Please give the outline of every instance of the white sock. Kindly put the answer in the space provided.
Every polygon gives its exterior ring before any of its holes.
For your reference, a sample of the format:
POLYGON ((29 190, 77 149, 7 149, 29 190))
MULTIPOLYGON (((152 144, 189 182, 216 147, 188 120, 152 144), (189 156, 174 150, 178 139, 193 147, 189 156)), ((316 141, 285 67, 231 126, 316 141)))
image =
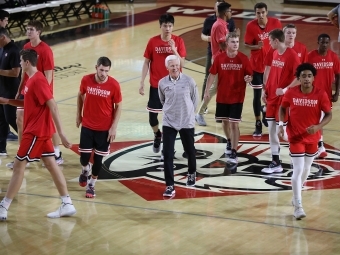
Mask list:
POLYGON ((8 210, 10 205, 12 201, 13 200, 6 197, 5 196, 1 202, 2 206, 3 206, 8 210))
POLYGON ((66 204, 72 204, 72 201, 69 195, 65 195, 67 196, 61 196, 62 202, 66 204))
POLYGON ((59 146, 54 146, 54 151, 55 155, 57 158, 60 157, 60 150, 59 146))
POLYGON ((302 186, 302 181, 301 177, 304 167, 304 157, 291 157, 293 165, 292 185, 293 192, 294 198, 294 203, 296 207, 302 207, 302 198, 301 194, 302 186))
POLYGON ((279 149, 280 145, 279 140, 277 133, 276 121, 268 121, 268 125, 269 139, 271 151, 272 155, 279 155, 279 149))
POLYGON ((301 179, 302 183, 302 185, 305 183, 310 173, 312 162, 313 164, 314 157, 309 157, 305 156, 304 159, 304 168, 301 179))
POLYGON ((91 175, 91 178, 88 184, 92 186, 93 187, 94 187, 97 180, 97 177, 95 180, 91 175))
POLYGON ((90 164, 85 165, 87 166, 82 166, 82 174, 88 175, 90 168, 90 164))

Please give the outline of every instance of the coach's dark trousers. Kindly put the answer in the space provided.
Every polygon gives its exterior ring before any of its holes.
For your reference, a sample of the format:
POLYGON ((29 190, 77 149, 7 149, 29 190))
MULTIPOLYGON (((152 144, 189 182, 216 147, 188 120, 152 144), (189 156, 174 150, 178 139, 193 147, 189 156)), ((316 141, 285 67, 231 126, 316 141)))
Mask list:
POLYGON ((16 108, 15 106, 7 105, 2 105, 1 103, 0 108, 0 151, 2 151, 6 150, 7 141, 7 137, 9 130, 9 124, 17 133, 16 114, 16 108))
POLYGON ((194 128, 185 129, 177 130, 167 126, 163 126, 163 144, 164 166, 164 171, 166 186, 170 186, 174 185, 174 169, 173 171, 174 150, 175 142, 178 131, 179 132, 183 147, 188 157, 188 172, 191 174, 195 173, 196 169, 196 154, 194 144, 194 128))

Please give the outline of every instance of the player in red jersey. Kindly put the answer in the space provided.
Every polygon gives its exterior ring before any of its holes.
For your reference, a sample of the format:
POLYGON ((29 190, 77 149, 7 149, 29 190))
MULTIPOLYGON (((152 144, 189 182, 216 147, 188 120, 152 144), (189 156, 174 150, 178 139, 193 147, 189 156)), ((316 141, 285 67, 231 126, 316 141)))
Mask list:
POLYGON ((162 135, 159 129, 158 115, 162 110, 162 106, 158 94, 158 84, 159 80, 168 75, 168 70, 165 68, 164 63, 166 57, 173 54, 179 57, 181 62, 181 67, 184 66, 186 51, 183 39, 180 37, 172 34, 174 23, 174 17, 169 14, 164 14, 159 17, 159 22, 161 30, 161 34, 153 37, 149 40, 144 53, 144 61, 139 90, 140 95, 144 95, 144 81, 149 70, 150 73, 150 86, 149 99, 147 109, 149 112, 149 123, 154 133, 153 152, 158 153, 161 148, 160 144, 161 144, 162 135))
MULTIPOLYGON (((230 10, 231 4, 224 2, 217 5, 218 16, 216 21, 213 25, 211 29, 211 40, 212 62, 220 53, 225 51, 226 45, 226 37, 229 31, 227 25, 228 25, 227 20, 231 19, 231 8, 230 10)), ((208 106, 210 100, 216 93, 216 86, 217 80, 215 83, 210 87, 209 94, 210 94, 209 99, 205 98, 201 103, 195 118, 198 125, 203 126, 207 126, 203 116, 204 111, 208 106)), ((218 122, 221 120, 217 120, 218 122)))
MULTIPOLYGON (((320 34, 318 37, 318 49, 309 52, 308 57, 308 62, 314 65, 317 70, 317 74, 315 78, 315 86, 325 90, 331 102, 337 102, 338 100, 340 84, 340 65, 338 57, 336 53, 329 49, 331 40, 329 34, 320 34), (335 80, 335 92, 336 93, 332 94, 332 84, 335 80)), ((327 156, 327 153, 324 147, 322 134, 318 146, 318 157, 323 158, 327 156)))
POLYGON ((106 57, 100 57, 97 62, 96 69, 96 73, 87 75, 82 78, 77 103, 77 113, 76 124, 78 128, 82 124, 81 130, 79 147, 80 157, 80 162, 82 166, 82 171, 79 177, 79 185, 86 188, 86 198, 93 198, 95 195, 95 184, 102 166, 102 160, 104 156, 108 155, 110 143, 114 141, 118 123, 121 114, 122 100, 121 92, 119 83, 113 78, 108 75, 111 65, 111 61, 106 57), (94 150, 93 165, 89 163, 91 155, 94 150), (92 168, 92 173, 89 181, 87 180, 92 168))
POLYGON ((31 49, 27 49, 20 52, 20 64, 22 69, 29 77, 23 90, 24 94, 24 100, 10 99, 0 98, 0 103, 18 106, 25 106, 24 125, 23 133, 20 145, 14 162, 13 173, 5 196, 0 205, 0 220, 6 220, 9 207, 12 201, 19 190, 23 180, 25 168, 27 162, 40 161, 41 158, 49 171, 60 195, 62 200, 62 204, 57 211, 47 214, 49 218, 57 218, 65 216, 70 216, 76 213, 67 189, 66 181, 55 160, 54 155, 54 150, 51 138, 54 133, 56 128, 60 136, 62 143, 67 149, 73 145, 68 141, 63 132, 58 111, 57 105, 51 92, 50 87, 44 75, 38 71, 36 66, 38 57, 37 52, 31 49))
POLYGON ((238 163, 237 156, 237 150, 240 134, 239 128, 245 95, 246 89, 246 83, 251 82, 252 78, 252 69, 248 57, 244 54, 238 51, 239 47, 239 36, 234 32, 228 34, 227 41, 227 49, 216 57, 210 69, 210 74, 208 78, 206 91, 205 92, 205 99, 209 100, 211 95, 210 95, 209 90, 213 83, 217 74, 218 76, 217 92, 216 103, 217 101, 215 118, 218 120, 222 120, 222 126, 227 138, 230 138, 229 145, 227 142, 226 152, 229 156, 227 161, 233 163, 238 163))
POLYGON ((278 136, 282 138, 284 133, 283 123, 288 113, 288 122, 287 129, 289 144, 290 155, 293 166, 292 184, 293 194, 292 204, 294 205, 294 215, 298 220, 307 216, 302 207, 302 203, 301 188, 303 184, 308 178, 313 160, 317 154, 318 148, 318 141, 320 137, 320 130, 332 119, 331 104, 325 91, 317 86, 315 79, 317 71, 315 67, 307 62, 299 65, 296 71, 296 78, 300 81, 301 85, 288 90, 283 97, 279 111, 279 127, 278 136), (325 113, 320 123, 321 111, 325 113))
MULTIPOLYGON (((53 95, 53 76, 54 64, 53 53, 51 49, 45 42, 41 41, 40 36, 43 30, 43 25, 40 21, 34 20, 30 20, 26 28, 27 32, 27 36, 30 41, 24 45, 23 49, 34 49, 38 54, 38 58, 37 69, 44 74, 50 86, 53 95)), ((63 162, 59 146, 60 142, 59 136, 56 132, 52 137, 54 148, 55 154, 55 158, 59 166, 63 162)), ((17 111, 18 140, 20 144, 22 133, 24 109, 18 106, 17 111)), ((29 77, 25 74, 21 76, 21 80, 16 98, 23 98, 19 96, 22 95, 22 91, 29 77)), ((12 168, 13 166, 13 162, 7 164, 7 167, 12 168)))
MULTIPOLYGON (((252 135, 256 137, 262 135, 261 110, 261 91, 263 83, 263 75, 265 67, 264 62, 266 55, 270 49, 269 41, 268 36, 269 32, 277 28, 281 28, 282 26, 279 20, 275 18, 271 17, 267 17, 268 12, 266 3, 259 2, 254 7, 256 19, 249 22, 246 27, 245 37, 244 38, 245 46, 251 50, 250 62, 252 66, 253 71, 253 79, 251 84, 254 90, 253 104, 253 108, 255 119, 255 130, 252 135)), ((267 125, 265 117, 265 113, 263 113, 263 117, 262 119, 264 124, 267 125)))
POLYGON ((286 88, 294 79, 294 73, 297 67, 300 63, 297 53, 293 49, 289 48, 285 44, 285 37, 283 31, 279 29, 274 29, 269 34, 270 46, 275 49, 267 81, 263 89, 263 93, 262 98, 263 102, 267 104, 266 117, 268 123, 269 139, 272 156, 272 161, 267 168, 262 169, 263 173, 283 172, 279 157, 280 143, 277 134, 277 130, 278 112, 282 96, 277 96, 276 92, 277 88, 286 88))

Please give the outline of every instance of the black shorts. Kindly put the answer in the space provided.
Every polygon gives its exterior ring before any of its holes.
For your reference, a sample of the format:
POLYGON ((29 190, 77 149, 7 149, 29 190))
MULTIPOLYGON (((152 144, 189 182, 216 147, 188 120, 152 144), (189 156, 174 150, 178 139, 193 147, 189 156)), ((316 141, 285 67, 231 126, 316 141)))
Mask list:
POLYGON ((216 103, 216 108, 215 119, 218 120, 228 120, 231 122, 240 122, 241 120, 242 111, 243 107, 243 103, 228 104, 216 103))
POLYGON ((108 155, 110 146, 110 142, 107 141, 108 135, 108 131, 96 131, 85 127, 81 127, 80 141, 79 148, 79 152, 84 153, 91 153, 94 149, 94 153, 99 155, 104 156, 108 155))
POLYGON ((163 106, 160 101, 158 92, 158 88, 155 88, 150 86, 149 99, 147 107, 147 111, 157 113, 162 112, 162 108, 163 106))
POLYGON ((253 79, 251 83, 251 86, 255 89, 262 89, 263 85, 263 73, 259 73, 255 71, 253 73, 253 79))

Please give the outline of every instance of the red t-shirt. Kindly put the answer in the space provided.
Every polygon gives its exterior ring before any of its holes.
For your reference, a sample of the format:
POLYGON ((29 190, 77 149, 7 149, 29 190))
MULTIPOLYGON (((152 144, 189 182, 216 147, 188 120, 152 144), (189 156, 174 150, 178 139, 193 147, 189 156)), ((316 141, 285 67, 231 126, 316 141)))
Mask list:
POLYGON ((109 76, 106 82, 100 84, 96 82, 95 78, 95 74, 90 74, 83 77, 81 81, 80 89, 80 93, 85 96, 83 110, 82 126, 86 127, 92 130, 101 131, 108 131, 112 125, 114 118, 114 104, 120 103, 122 101, 122 97, 119 83, 113 78, 109 76))
MULTIPOLYGON (((307 49, 305 45, 299 42, 295 41, 295 43, 293 47, 292 48, 297 54, 300 60, 300 63, 304 63, 307 62, 307 58, 308 54, 307 53, 307 49)), ((265 66, 270 66, 272 62, 273 54, 275 50, 272 47, 266 56, 265 61, 265 66)))
POLYGON ((256 19, 249 22, 246 27, 245 37, 244 38, 245 44, 252 45, 257 45, 259 41, 263 41, 264 43, 262 48, 258 50, 251 50, 250 61, 253 70, 260 73, 263 73, 265 68, 264 63, 265 58, 268 52, 271 48, 269 41, 269 33, 271 30, 279 28, 279 29, 283 28, 280 22, 277 18, 268 17, 268 21, 265 28, 261 28, 258 24, 258 20, 256 19))
POLYGON ((276 88, 284 88, 288 86, 295 78, 295 74, 297 66, 301 63, 296 52, 292 48, 287 48, 283 54, 279 55, 278 51, 276 49, 273 54, 273 58, 272 62, 270 66, 270 70, 265 88, 267 99, 268 104, 278 104, 278 96, 276 96, 276 88))
POLYGON ((339 60, 337 54, 330 50, 328 50, 326 56, 321 56, 318 52, 318 50, 314 50, 308 53, 308 62, 314 65, 314 66, 317 70, 317 73, 314 79, 314 84, 320 88, 325 90, 330 100, 332 99, 332 82, 333 84, 335 78, 335 74, 339 74, 340 72, 340 67, 339 60))
POLYGON ((226 41, 226 37, 228 33, 227 22, 224 20, 218 17, 216 21, 213 25, 211 29, 211 45, 212 55, 212 59, 215 59, 217 55, 221 53, 222 52, 220 49, 219 44, 226 41))
MULTIPOLYGON (((26 43, 23 48, 24 49, 32 49, 36 51, 38 55, 37 66, 38 71, 42 72, 44 75, 44 71, 53 70, 54 70, 54 61, 53 54, 52 50, 49 45, 42 41, 35 47, 33 47, 30 42, 26 43)), ((28 78, 27 74, 25 72, 24 80, 24 84, 25 84, 28 78)), ((52 92, 53 94, 53 77, 50 85, 51 87, 52 92)))
POLYGON ((52 137, 56 130, 53 122, 51 113, 49 108, 46 104, 47 101, 53 98, 49 85, 45 77, 42 73, 38 71, 31 77, 27 81, 23 89, 24 93, 24 106, 25 110, 24 117, 23 134, 31 134, 38 137, 52 137))
MULTIPOLYGON (((151 38, 148 43, 145 50, 144 55, 145 58, 150 60, 150 66, 149 70, 150 74, 150 85, 155 88, 158 88, 158 84, 159 80, 169 74, 165 66, 165 61, 166 57, 173 54, 171 47, 167 42, 162 40, 160 35, 151 38)), ((183 39, 180 37, 172 34, 171 39, 174 40, 175 44, 178 53, 182 58, 186 56, 186 51, 183 39)))
POLYGON ((288 120, 287 131, 289 142, 294 143, 298 143, 302 142, 307 143, 315 143, 319 141, 321 135, 319 130, 316 134, 308 134, 306 130, 310 126, 319 124, 321 116, 321 111, 326 112, 326 113, 331 111, 331 104, 325 91, 316 87, 314 87, 311 93, 307 94, 303 94, 301 91, 301 86, 297 86, 288 90, 283 97, 281 105, 285 108, 289 108, 289 115, 288 120))
POLYGON ((246 89, 246 84, 244 80, 244 76, 248 75, 252 75, 253 73, 248 57, 244 54, 240 52, 233 58, 228 57, 227 53, 223 52, 217 56, 209 71, 210 73, 215 75, 218 74, 218 81, 216 102, 226 104, 243 103, 244 101, 246 89))

